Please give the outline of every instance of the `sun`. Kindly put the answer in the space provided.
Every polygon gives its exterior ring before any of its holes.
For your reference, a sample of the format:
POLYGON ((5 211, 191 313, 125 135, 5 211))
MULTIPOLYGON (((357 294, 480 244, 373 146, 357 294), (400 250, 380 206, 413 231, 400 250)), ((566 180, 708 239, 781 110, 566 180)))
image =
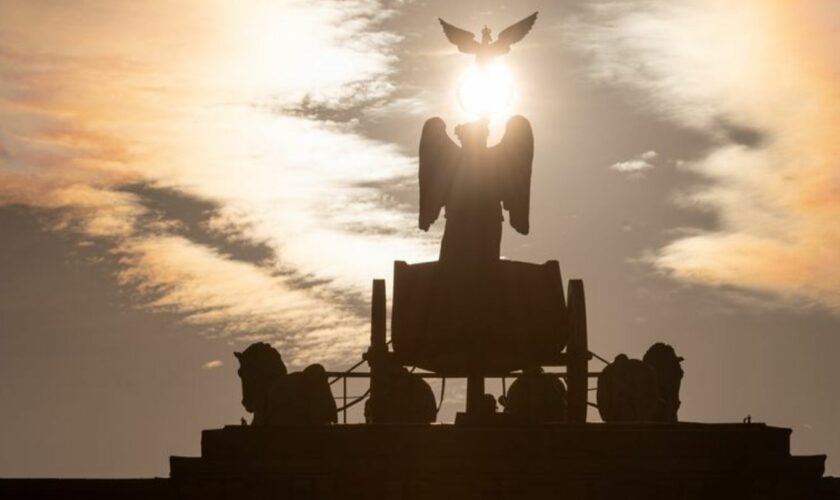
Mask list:
POLYGON ((507 66, 497 61, 484 66, 473 65, 464 73, 459 82, 457 96, 462 109, 474 118, 484 117, 494 119, 503 117, 509 113, 513 102, 514 94, 513 76, 507 66))

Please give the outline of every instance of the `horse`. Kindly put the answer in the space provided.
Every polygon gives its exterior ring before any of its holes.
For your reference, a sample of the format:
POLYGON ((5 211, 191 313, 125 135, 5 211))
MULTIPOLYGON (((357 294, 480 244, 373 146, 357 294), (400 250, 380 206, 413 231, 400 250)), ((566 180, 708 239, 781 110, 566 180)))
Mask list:
POLYGON ((681 403, 679 396, 681 383, 684 373, 680 363, 685 359, 678 356, 672 346, 659 342, 650 347, 642 358, 644 362, 653 368, 657 376, 657 380, 662 401, 655 417, 656 421, 669 422, 678 422, 677 414, 681 403))
POLYGON ((238 372, 242 385, 242 403, 246 410, 254 415, 251 425, 261 426, 276 425, 319 425, 337 422, 337 410, 324 367, 319 364, 310 365, 301 372, 288 373, 279 352, 267 343, 259 342, 251 345, 242 352, 233 353, 240 363, 238 372))
POLYGON ((385 374, 381 391, 376 397, 376 403, 370 399, 366 401, 364 411, 366 423, 426 424, 435 422, 437 415, 437 408, 435 396, 429 384, 416 374, 411 373, 389 357, 382 361, 385 374), (374 419, 373 410, 373 404, 378 405, 379 413, 374 419))
POLYGON ((614 361, 605 367, 599 375, 596 396, 599 413, 604 422, 655 422, 662 403, 656 372, 651 366, 641 360, 628 358, 625 354, 619 354, 614 361))
POLYGON ((500 400, 505 412, 527 421, 536 422, 562 422, 567 420, 567 398, 565 385, 557 376, 543 373, 541 368, 523 370, 523 374, 514 381, 500 400))

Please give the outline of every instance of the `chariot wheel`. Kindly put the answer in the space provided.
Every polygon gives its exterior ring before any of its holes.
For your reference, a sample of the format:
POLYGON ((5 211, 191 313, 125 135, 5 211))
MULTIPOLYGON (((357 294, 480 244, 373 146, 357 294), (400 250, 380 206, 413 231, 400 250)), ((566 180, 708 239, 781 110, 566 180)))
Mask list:
POLYGON ((589 359, 585 299, 583 281, 579 279, 569 281, 568 292, 568 307, 569 335, 566 348, 567 358, 568 413, 570 423, 585 423, 587 415, 588 389, 588 363, 589 359))

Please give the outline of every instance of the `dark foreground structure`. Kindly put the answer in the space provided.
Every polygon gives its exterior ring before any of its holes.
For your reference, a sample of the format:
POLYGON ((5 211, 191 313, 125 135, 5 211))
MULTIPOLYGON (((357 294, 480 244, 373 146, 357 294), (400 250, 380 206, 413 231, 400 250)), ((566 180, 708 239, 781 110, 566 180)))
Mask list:
POLYGON ((767 499, 816 500, 840 498, 835 480, 822 478, 825 456, 791 457, 789 449, 790 430, 758 424, 589 424, 516 426, 394 425, 350 425, 283 427, 232 426, 202 432, 202 457, 172 457, 170 479, 124 480, 0 480, 0 498, 145 499, 459 499, 555 499, 559 500, 656 499, 668 500, 697 499, 767 499))
POLYGON ((197 493, 204 499, 242 498, 381 499, 392 498, 511 499, 534 498, 577 499, 700 499, 819 498, 824 457, 791 457, 789 450, 789 430, 757 424, 582 424, 550 424, 546 425, 481 427, 446 425, 420 426, 346 426, 318 428, 262 429, 234 426, 202 433, 202 458, 171 458, 171 488, 185 498, 197 493))

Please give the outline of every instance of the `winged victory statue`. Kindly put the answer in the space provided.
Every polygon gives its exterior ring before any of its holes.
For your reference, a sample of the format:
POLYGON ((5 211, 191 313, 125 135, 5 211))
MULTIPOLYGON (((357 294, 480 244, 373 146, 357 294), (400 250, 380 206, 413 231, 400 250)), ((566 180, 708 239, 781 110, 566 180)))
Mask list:
MULTIPOLYGON (((419 227, 426 232, 445 209, 446 222, 440 252, 440 261, 467 267, 499 261, 504 210, 508 212, 511 226, 521 234, 529 234, 530 181, 534 148, 534 140, 530 123, 523 116, 514 116, 508 120, 503 138, 497 145, 488 148, 489 120, 486 116, 480 120, 456 126, 454 130, 460 146, 447 134, 445 122, 438 117, 427 120, 422 131, 419 149, 419 176, 420 198, 419 227)), ((535 13, 502 31, 496 41, 492 41, 489 28, 483 28, 481 43, 477 42, 473 34, 440 20, 447 38, 463 52, 476 55, 479 65, 488 64, 493 58, 507 53, 512 44, 522 39, 530 30, 537 18, 535 13)))
POLYGON ((529 234, 530 183, 533 154, 533 134, 529 123, 523 116, 515 116, 508 120, 505 134, 500 143, 488 149, 486 142, 489 131, 486 119, 455 127, 455 133, 461 143, 460 147, 448 136, 444 121, 437 117, 427 120, 422 131, 419 150, 419 173, 420 195, 419 227, 426 232, 440 214, 441 209, 445 209, 446 223, 440 251, 440 261, 467 264, 490 263, 499 259, 503 217, 503 208, 509 212, 510 225, 521 234, 529 234))

